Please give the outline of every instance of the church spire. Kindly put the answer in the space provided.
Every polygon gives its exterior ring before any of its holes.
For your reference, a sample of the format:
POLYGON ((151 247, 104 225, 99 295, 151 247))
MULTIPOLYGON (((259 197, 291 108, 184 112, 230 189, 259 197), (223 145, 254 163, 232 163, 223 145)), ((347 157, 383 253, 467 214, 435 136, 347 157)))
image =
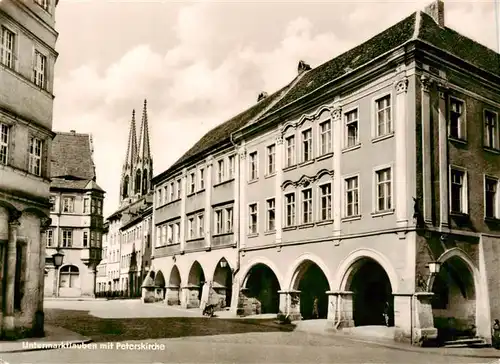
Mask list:
POLYGON ((149 132, 148 127, 147 105, 147 101, 145 98, 144 103, 141 126, 139 136, 139 146, 138 159, 144 162, 151 159, 150 150, 149 132))
POLYGON ((128 168, 132 170, 134 164, 137 157, 137 143, 136 132, 135 113, 135 109, 132 112, 132 118, 130 126, 128 141, 127 150, 125 161, 123 166, 125 170, 128 168))

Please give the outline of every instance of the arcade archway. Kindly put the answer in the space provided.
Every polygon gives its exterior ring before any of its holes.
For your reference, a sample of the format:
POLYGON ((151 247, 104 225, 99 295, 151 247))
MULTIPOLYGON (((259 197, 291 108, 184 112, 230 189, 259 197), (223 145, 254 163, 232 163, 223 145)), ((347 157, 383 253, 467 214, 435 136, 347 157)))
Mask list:
POLYGON ((231 269, 226 259, 222 258, 218 263, 215 269, 214 274, 212 288, 209 299, 212 304, 221 303, 221 308, 230 307, 231 305, 232 290, 232 286, 233 282, 231 269))
POLYGON ((434 294, 432 301, 432 308, 434 321, 434 325, 438 330, 438 338, 441 340, 453 340, 464 337, 472 337, 476 335, 475 327, 476 325, 476 291, 474 277, 466 262, 465 262, 458 256, 453 256, 442 263, 440 271, 434 279, 432 283, 432 291, 434 294))
POLYGON ((260 263, 253 266, 249 271, 246 278, 243 291, 246 299, 246 304, 245 312, 248 314, 255 314, 278 313, 279 309, 279 295, 280 285, 278 279, 273 271, 265 264, 260 263))
POLYGON ((191 267, 188 277, 188 282, 189 294, 187 306, 190 308, 193 307, 200 307, 201 301, 202 299, 203 287, 206 281, 204 272, 199 262, 195 261, 191 267))
POLYGON ((354 263, 351 268, 346 287, 347 291, 351 291, 353 294, 352 298, 353 304, 353 318, 355 326, 381 325, 388 326, 394 326, 394 311, 392 289, 389 277, 382 266, 377 262, 370 258, 362 258, 354 263))
POLYGON ((295 273, 292 288, 296 290, 300 291, 300 312, 303 319, 326 319, 328 312, 328 297, 326 293, 330 288, 327 278, 321 268, 315 263, 310 260, 306 260, 300 264, 295 273))
POLYGON ((160 301, 164 299, 165 297, 165 280, 162 272, 159 270, 156 274, 154 278, 155 292, 155 299, 156 301, 160 301))
POLYGON ((176 265, 174 265, 171 271, 169 281, 167 292, 167 301, 168 305, 180 305, 180 288, 181 282, 180 273, 176 265))

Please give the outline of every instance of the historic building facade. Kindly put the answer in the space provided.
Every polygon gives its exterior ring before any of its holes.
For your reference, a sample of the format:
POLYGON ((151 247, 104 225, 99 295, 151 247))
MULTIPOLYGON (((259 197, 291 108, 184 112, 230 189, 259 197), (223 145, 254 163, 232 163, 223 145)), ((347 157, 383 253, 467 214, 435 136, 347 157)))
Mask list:
POLYGON ((101 259, 103 223, 103 214, 104 192, 96 182, 95 166, 93 160, 93 148, 91 135, 78 133, 72 130, 68 133, 58 132, 53 140, 51 158, 51 183, 50 187, 52 208, 50 214, 52 223, 45 233, 46 241, 45 296, 64 297, 94 297, 96 290, 96 268, 101 259), (55 265, 52 257, 54 253, 64 254, 61 267, 55 265))
POLYGON ((54 67, 57 57, 55 46, 58 34, 55 29, 55 9, 58 2, 5 0, 0 2, 0 200, 0 268, 1 301, 0 330, 2 337, 13 337, 26 334, 43 335, 43 298, 45 250, 43 242, 45 228, 49 226, 49 212, 50 154, 52 138, 53 89, 54 67))
POLYGON ((167 304, 196 307, 222 300, 237 314, 280 313, 293 319, 326 318, 335 328, 347 330, 352 326, 381 325, 392 327, 395 339, 419 344, 432 339, 448 340, 458 336, 477 337, 489 343, 491 336, 491 320, 500 316, 498 267, 500 235, 500 153, 498 115, 500 108, 498 54, 444 26, 444 4, 438 0, 342 55, 313 69, 301 61, 296 79, 273 95, 261 94, 256 105, 210 131, 170 168, 153 179, 155 194, 153 214, 153 263, 148 283, 167 304))
POLYGON ((143 278, 150 266, 151 246, 152 185, 153 163, 150 147, 147 106, 148 102, 144 101, 141 124, 139 134, 139 140, 137 140, 135 110, 132 114, 126 154, 120 182, 120 207, 105 220, 108 228, 103 249, 103 260, 98 268, 99 273, 98 286, 99 295, 109 295, 134 297, 139 296, 143 278))

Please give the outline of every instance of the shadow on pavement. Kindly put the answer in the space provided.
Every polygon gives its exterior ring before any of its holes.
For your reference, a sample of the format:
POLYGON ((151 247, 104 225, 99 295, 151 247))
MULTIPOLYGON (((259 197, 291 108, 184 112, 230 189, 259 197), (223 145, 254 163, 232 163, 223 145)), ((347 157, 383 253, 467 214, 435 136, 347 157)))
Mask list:
POLYGON ((273 332, 284 331, 289 332, 294 330, 295 324, 280 324, 270 319, 226 319, 199 317, 179 317, 115 318, 101 318, 90 315, 89 311, 54 309, 48 309, 45 315, 45 322, 50 325, 59 326, 91 338, 95 342, 156 339, 163 338, 175 338, 193 336, 202 336, 236 334, 255 332, 273 332))

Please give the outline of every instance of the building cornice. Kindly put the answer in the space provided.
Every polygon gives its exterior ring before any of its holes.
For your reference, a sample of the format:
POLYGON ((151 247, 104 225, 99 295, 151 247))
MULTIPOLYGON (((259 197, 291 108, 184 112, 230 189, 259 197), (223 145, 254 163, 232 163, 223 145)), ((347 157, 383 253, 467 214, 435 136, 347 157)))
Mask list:
POLYGON ((18 121, 23 123, 26 125, 30 125, 36 127, 38 130, 42 131, 52 138, 56 137, 56 133, 49 128, 38 121, 27 117, 7 108, 4 106, 0 105, 0 115, 2 115, 14 122, 18 121))

